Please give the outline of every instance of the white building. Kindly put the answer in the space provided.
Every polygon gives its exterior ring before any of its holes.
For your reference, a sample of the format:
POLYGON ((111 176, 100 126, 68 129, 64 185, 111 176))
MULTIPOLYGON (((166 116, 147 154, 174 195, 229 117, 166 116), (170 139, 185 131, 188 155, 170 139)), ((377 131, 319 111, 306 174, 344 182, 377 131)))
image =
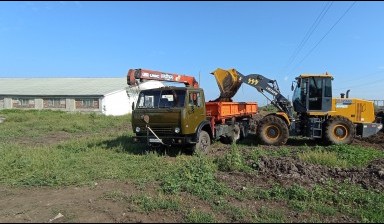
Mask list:
POLYGON ((133 87, 128 86, 126 78, 0 78, 0 109, 10 109, 14 108, 25 109, 46 109, 70 111, 91 112, 102 113, 106 115, 124 115, 132 112, 132 104, 136 103, 139 91, 142 89, 155 88, 164 86, 161 82, 152 80, 140 84, 139 86, 133 87))

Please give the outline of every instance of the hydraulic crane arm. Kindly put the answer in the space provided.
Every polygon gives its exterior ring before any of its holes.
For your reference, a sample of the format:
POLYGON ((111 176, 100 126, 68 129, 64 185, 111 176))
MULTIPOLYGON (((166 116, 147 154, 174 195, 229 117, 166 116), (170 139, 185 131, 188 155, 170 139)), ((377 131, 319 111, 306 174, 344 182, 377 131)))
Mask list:
POLYGON ((187 87, 192 87, 197 88, 199 87, 198 83, 193 76, 177 74, 173 73, 169 73, 157 71, 145 69, 129 69, 127 76, 127 84, 133 86, 137 85, 138 81, 147 80, 154 80, 172 82, 184 83, 187 87))
POLYGON ((276 80, 272 80, 265 77, 259 74, 252 74, 245 76, 238 72, 238 74, 240 77, 240 81, 254 87, 268 99, 272 102, 271 103, 281 111, 285 112, 291 120, 293 118, 292 107, 291 102, 287 99, 281 94, 276 80), (267 97, 264 93, 265 92, 266 92, 270 94, 273 98, 272 100, 267 97))

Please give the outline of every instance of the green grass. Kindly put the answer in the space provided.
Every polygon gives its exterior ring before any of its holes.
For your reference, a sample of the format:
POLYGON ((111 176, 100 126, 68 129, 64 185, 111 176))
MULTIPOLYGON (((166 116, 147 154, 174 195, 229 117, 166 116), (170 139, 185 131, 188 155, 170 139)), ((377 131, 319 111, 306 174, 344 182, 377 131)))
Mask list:
POLYGON ((165 174, 168 163, 152 153, 143 156, 129 154, 116 150, 95 145, 95 143, 102 141, 98 138, 90 138, 83 140, 71 141, 67 143, 49 147, 40 147, 32 149, 27 149, 20 146, 16 146, 0 149, 0 155, 2 159, 0 161, 0 182, 13 185, 44 186, 55 186, 78 185, 89 183, 96 180, 103 179, 116 179, 120 180, 130 178, 140 181, 141 179, 150 180, 154 180, 165 174), (159 165, 165 169, 158 170, 159 165))
POLYGON ((122 116, 108 116, 92 113, 88 114, 74 113, 67 113, 62 111, 40 110, 0 110, 0 116, 7 118, 0 126, 0 142, 12 142, 15 140, 26 138, 33 138, 45 136, 51 133, 60 132, 64 132, 72 134, 96 133, 101 132, 106 128, 117 127, 130 122, 130 115, 122 116))
POLYGON ((265 183, 265 186, 250 181, 242 190, 234 189, 217 178, 218 173, 224 176, 234 173, 247 173, 250 177, 258 175, 253 166, 262 156, 273 157, 294 157, 306 162, 328 167, 359 168, 365 167, 374 159, 384 158, 384 153, 379 150, 351 145, 319 146, 313 147, 305 146, 272 148, 257 146, 232 145, 230 149, 219 157, 215 157, 198 154, 193 156, 182 154, 176 155, 172 158, 154 153, 142 154, 142 145, 132 144, 129 115, 116 117, 92 114, 67 113, 58 111, 50 111, 0 110, 0 116, 6 117, 5 122, 0 124, 0 184, 11 186, 44 186, 59 187, 73 185, 87 185, 102 180, 128 181, 136 184, 139 194, 127 195, 120 191, 112 190, 104 194, 103 199, 118 203, 128 204, 137 211, 147 213, 159 211, 168 211, 177 213, 184 218, 183 222, 217 222, 223 220, 227 222, 292 222, 288 215, 295 213, 299 215, 310 214, 312 218, 303 218, 309 222, 317 222, 343 216, 362 222, 384 222, 384 198, 384 193, 364 188, 357 184, 331 182, 308 186, 265 183), (203 202, 210 207, 209 211, 192 208, 183 201, 183 196, 196 198, 196 203, 203 202), (47 136, 56 135, 61 136, 57 133, 65 133, 67 137, 47 144, 33 144, 44 140, 47 136), (149 194, 144 191, 147 183, 160 186, 154 194, 149 194), (248 204, 257 203, 257 208, 242 206, 248 204))
POLYGON ((180 202, 177 198, 166 196, 162 194, 161 194, 154 196, 150 196, 143 194, 140 195, 130 196, 130 201, 138 206, 139 206, 140 210, 145 212, 149 212, 161 210, 177 211, 181 210, 181 206, 180 202))
POLYGON ((191 158, 185 156, 179 157, 178 161, 175 165, 174 169, 165 176, 162 182, 162 188, 165 193, 171 194, 175 194, 179 192, 187 192, 197 196, 203 199, 211 198, 217 195, 221 195, 225 194, 227 190, 221 183, 217 182, 214 175, 217 169, 216 163, 215 165, 212 160, 205 156, 200 154, 191 158))
POLYGON ((307 148, 299 153, 299 158, 304 161, 311 162, 309 163, 324 165, 330 167, 339 167, 344 168, 359 167, 359 168, 367 166, 369 162, 375 159, 384 158, 384 153, 375 149, 362 147, 353 145, 334 145, 326 147, 321 147, 307 148))
POLYGON ((303 152, 299 154, 299 158, 303 161, 306 161, 313 164, 317 164, 326 166, 331 167, 341 167, 346 168, 348 165, 348 161, 339 157, 337 153, 332 151, 320 150, 316 150, 318 151, 309 151, 303 152))

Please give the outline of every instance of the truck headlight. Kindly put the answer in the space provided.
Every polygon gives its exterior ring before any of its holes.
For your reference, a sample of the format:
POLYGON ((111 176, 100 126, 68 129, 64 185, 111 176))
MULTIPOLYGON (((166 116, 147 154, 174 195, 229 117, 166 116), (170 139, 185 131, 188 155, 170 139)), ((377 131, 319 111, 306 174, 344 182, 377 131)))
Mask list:
POLYGON ((137 132, 137 133, 141 131, 140 127, 136 127, 135 131, 137 132))
POLYGON ((180 128, 178 127, 175 128, 175 133, 180 133, 180 128))

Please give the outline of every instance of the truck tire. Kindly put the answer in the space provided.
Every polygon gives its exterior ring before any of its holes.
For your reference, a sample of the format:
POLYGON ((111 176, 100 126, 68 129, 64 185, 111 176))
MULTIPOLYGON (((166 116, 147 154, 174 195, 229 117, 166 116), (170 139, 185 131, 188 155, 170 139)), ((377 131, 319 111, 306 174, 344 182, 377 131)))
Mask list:
POLYGON ((209 134, 205 131, 201 130, 198 136, 198 139, 196 145, 193 146, 193 152, 198 153, 207 154, 209 150, 211 144, 211 140, 209 134))
POLYGON ((262 119, 259 124, 257 130, 257 135, 263 144, 269 145, 273 145, 277 146, 284 145, 287 141, 289 136, 289 132, 288 127, 284 121, 280 118, 276 116, 272 115, 271 116, 267 116, 262 119))
POLYGON ((340 116, 334 116, 327 120, 327 121, 325 125, 324 138, 327 144, 349 144, 353 142, 353 139, 355 135, 355 128, 353 123, 348 119, 344 117, 340 116))

